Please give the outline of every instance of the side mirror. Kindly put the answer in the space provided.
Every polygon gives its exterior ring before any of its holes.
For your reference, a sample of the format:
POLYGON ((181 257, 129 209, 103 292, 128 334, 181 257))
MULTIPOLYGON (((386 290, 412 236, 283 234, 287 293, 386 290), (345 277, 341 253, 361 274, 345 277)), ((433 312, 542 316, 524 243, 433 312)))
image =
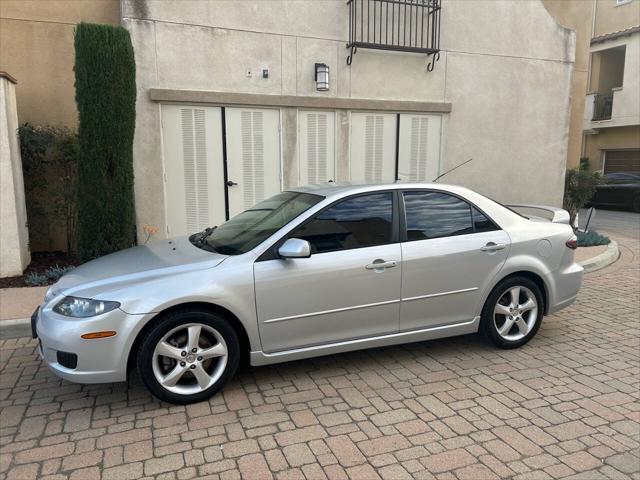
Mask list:
POLYGON ((308 241, 296 238, 288 238, 282 245, 278 250, 279 255, 284 258, 307 258, 311 256, 311 247, 308 241))

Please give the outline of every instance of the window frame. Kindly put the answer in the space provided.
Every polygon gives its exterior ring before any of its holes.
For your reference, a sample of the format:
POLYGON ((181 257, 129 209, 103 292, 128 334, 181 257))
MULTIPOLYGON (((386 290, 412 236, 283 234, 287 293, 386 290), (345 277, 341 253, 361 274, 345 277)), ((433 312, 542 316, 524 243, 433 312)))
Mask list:
POLYGON ((459 236, 472 235, 488 232, 477 232, 475 223, 473 220, 473 209, 475 209, 487 218, 495 226, 495 231, 499 231, 503 230, 495 220, 473 202, 458 194, 444 190, 424 188, 408 188, 399 190, 398 200, 400 209, 400 242, 403 243, 422 241, 434 240, 459 236), (466 203, 469 207, 472 226, 474 231, 470 233, 463 233, 459 234, 442 236, 433 238, 419 239, 410 240, 408 237, 406 217, 407 214, 405 206, 404 197, 405 192, 413 192, 436 193, 448 195, 452 196, 466 203))
POLYGON ((293 227, 285 233, 262 253, 256 261, 259 262, 278 259, 282 259, 278 253, 278 249, 284 242, 290 238, 297 238, 290 235, 296 230, 303 227, 327 210, 344 201, 363 196, 390 193, 392 194, 392 224, 391 241, 384 244, 320 252, 311 254, 311 256, 330 254, 367 248, 371 248, 388 245, 396 244, 401 242, 401 232, 400 228, 401 222, 401 212, 400 207, 401 195, 399 189, 385 189, 357 193, 341 197, 315 212, 306 219, 293 227))

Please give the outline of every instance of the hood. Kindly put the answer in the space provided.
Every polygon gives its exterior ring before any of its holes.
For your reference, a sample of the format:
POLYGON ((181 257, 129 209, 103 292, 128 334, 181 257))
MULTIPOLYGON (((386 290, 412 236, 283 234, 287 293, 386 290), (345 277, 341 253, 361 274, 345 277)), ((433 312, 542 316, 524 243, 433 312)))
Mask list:
POLYGON ((134 247, 101 257, 81 265, 62 277, 51 289, 52 297, 63 293, 67 295, 82 292, 79 296, 92 297, 106 289, 119 288, 128 283, 137 283, 142 280, 153 279, 163 276, 215 267, 224 260, 227 256, 203 250, 192 245, 188 238, 185 236, 172 239, 156 241, 146 245, 134 247))

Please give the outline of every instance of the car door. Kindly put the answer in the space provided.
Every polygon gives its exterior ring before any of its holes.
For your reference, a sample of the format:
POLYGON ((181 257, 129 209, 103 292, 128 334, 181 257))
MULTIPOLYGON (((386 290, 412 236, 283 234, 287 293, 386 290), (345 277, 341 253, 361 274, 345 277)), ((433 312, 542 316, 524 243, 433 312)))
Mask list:
POLYGON ((510 244, 509 236, 484 214, 461 198, 441 191, 406 191, 402 193, 404 215, 401 224, 403 269, 402 274, 402 295, 400 329, 409 330, 436 327, 471 321, 477 314, 484 290, 502 267, 507 257, 510 244))
POLYGON ((272 352, 397 332, 399 325, 399 315, 401 268, 401 249, 398 239, 398 211, 396 194, 392 192, 378 192, 342 199, 318 213, 288 234, 286 238, 300 238, 310 242, 312 255, 308 258, 283 259, 279 258, 259 259, 254 265, 257 314, 263 351, 272 352))

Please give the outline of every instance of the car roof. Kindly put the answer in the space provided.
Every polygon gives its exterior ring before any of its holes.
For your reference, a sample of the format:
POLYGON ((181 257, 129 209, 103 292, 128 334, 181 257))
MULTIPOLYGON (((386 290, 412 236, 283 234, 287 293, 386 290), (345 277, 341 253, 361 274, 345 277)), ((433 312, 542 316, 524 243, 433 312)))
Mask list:
POLYGON ((288 188, 288 190, 319 195, 326 197, 340 197, 352 194, 384 190, 399 189, 416 189, 414 188, 440 190, 463 194, 472 191, 463 187, 453 185, 430 183, 397 182, 391 183, 376 183, 372 184, 341 182, 330 182, 322 184, 317 184, 293 187, 288 188))

